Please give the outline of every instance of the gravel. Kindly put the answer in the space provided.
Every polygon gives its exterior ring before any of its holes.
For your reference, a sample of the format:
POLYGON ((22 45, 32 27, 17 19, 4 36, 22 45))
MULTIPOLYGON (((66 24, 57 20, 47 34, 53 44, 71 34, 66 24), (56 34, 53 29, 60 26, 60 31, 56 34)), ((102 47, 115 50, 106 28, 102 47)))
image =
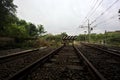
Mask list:
POLYGON ((39 68, 28 76, 27 80, 93 80, 88 71, 89 70, 85 70, 82 63, 81 65, 80 62, 74 51, 75 50, 71 47, 64 47, 63 50, 62 50, 56 55, 51 59, 50 60, 50 61, 46 63, 41 67, 39 68))
POLYGON ((93 49, 92 48, 81 45, 80 47, 79 45, 79 48, 84 54, 88 59, 89 60, 93 63, 93 64, 104 76, 106 78, 109 80, 119 80, 120 78, 120 57, 117 57, 107 53, 93 49))
POLYGON ((37 51, 31 52, 29 54, 22 56, 19 57, 14 59, 15 60, 13 60, 3 63, 0 64, 0 80, 6 80, 15 73, 21 69, 32 63, 38 59, 46 54, 48 54, 51 50, 52 52, 53 48, 48 48, 46 49, 41 50, 37 51))
POLYGON ((0 56, 2 56, 14 53, 21 51, 24 51, 26 49, 22 49, 19 48, 15 49, 3 50, 0 51, 0 56))

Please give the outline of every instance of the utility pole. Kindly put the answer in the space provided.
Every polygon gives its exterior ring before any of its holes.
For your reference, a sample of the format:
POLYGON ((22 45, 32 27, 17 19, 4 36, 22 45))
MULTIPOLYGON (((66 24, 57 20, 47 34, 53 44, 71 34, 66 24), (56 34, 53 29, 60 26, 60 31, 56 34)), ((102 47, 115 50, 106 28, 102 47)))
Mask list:
POLYGON ((88 42, 90 42, 90 34, 91 30, 89 22, 89 18, 88 21, 88 42))
POLYGON ((119 21, 120 19, 120 8, 118 12, 119 16, 119 21))
POLYGON ((86 26, 81 25, 80 29, 81 28, 87 27, 88 29, 88 33, 87 37, 88 35, 87 41, 90 42, 90 37, 91 31, 94 29, 92 28, 96 26, 90 27, 91 23, 90 25, 89 20, 88 18, 88 25, 86 26))
POLYGON ((104 45, 108 44, 107 43, 107 31, 105 29, 105 36, 104 45))
POLYGON ((86 38, 87 40, 86 35, 87 31, 84 31, 85 38, 85 42, 86 42, 86 38))

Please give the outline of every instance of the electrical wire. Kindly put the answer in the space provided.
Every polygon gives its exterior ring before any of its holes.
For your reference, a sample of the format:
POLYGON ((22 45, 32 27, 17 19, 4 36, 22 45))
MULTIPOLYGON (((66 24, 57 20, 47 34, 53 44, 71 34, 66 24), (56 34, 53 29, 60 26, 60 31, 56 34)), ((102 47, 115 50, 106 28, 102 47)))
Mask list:
POLYGON ((97 22, 95 21, 97 20, 103 15, 116 4, 119 0, 115 0, 117 1, 113 2, 113 4, 111 5, 103 12, 96 18, 95 19, 95 20, 93 20, 90 25, 91 25, 95 22, 97 22))
POLYGON ((111 20, 117 17, 119 15, 114 14, 116 15, 114 15, 111 17, 107 19, 96 24, 97 25, 107 22, 110 20, 111 20))
MULTIPOLYGON (((91 9, 93 10, 87 18, 91 17, 97 10, 101 5, 103 1, 104 0, 101 0, 98 4, 98 6, 96 2, 95 8, 91 9), (97 5, 97 6, 96 7, 96 5, 97 5)), ((84 24, 86 22, 85 20, 84 24)))
POLYGON ((93 15, 97 10, 100 6, 102 4, 103 0, 101 0, 98 5, 94 10, 89 17, 93 15))
POLYGON ((91 11, 94 10, 95 6, 96 7, 98 0, 96 0, 96 3, 95 0, 93 2, 93 8, 91 8, 85 17, 82 21, 82 25, 83 24, 85 23, 87 18, 89 15, 89 13, 93 12, 91 11))
MULTIPOLYGON (((99 24, 104 26, 105 25, 110 26, 114 24, 116 24, 116 22, 110 22, 113 20, 109 20, 109 21, 104 22, 104 24, 99 24), (109 23, 108 24, 108 22, 109 22, 109 23)), ((115 18, 114 17, 114 19, 115 19, 115 18)))

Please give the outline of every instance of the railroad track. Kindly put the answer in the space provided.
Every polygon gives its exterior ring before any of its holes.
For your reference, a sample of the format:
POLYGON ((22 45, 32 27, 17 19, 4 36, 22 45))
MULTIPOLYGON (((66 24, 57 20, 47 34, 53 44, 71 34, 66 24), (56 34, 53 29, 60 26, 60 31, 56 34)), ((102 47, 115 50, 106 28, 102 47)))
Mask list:
POLYGON ((82 44, 79 48, 84 54, 97 69, 99 72, 100 70, 100 74, 101 72, 105 78, 109 80, 119 80, 120 78, 120 57, 118 55, 114 54, 112 54, 114 52, 111 52, 111 54, 109 52, 111 51, 108 51, 104 50, 106 51, 103 50, 94 48, 89 45, 88 47, 88 45, 84 45, 82 44))
POLYGON ((11 61, 13 59, 18 58, 18 57, 27 55, 32 52, 38 51, 46 48, 44 47, 40 47, 42 48, 31 49, 22 51, 9 54, 1 56, 0 57, 0 64, 3 63, 8 62, 6 61, 11 61))
POLYGON ((116 56, 120 57, 120 51, 114 50, 115 49, 110 49, 102 47, 102 48, 92 44, 93 45, 89 44, 81 43, 82 44, 89 47, 102 51, 116 56))
POLYGON ((102 75, 90 62, 74 45, 74 47, 70 46, 62 46, 60 47, 46 55, 42 57, 33 63, 19 71, 8 79, 9 80, 106 80, 102 75))
POLYGON ((22 69, 30 64, 34 62, 38 59, 45 55, 50 51, 54 49, 52 48, 47 48, 43 49, 36 49, 24 51, 12 54, 5 56, 0 57, 0 80, 7 80, 7 78, 8 78, 14 74, 18 71, 22 69))
POLYGON ((2 56, 0 56, 0 63, 1 63, 5 62, 10 61, 10 60, 22 55, 22 56, 30 53, 31 52, 38 51, 39 49, 38 47, 37 49, 33 49, 22 51, 10 54, 2 56))
POLYGON ((109 51, 114 52, 120 54, 120 51, 112 49, 108 49, 109 51))

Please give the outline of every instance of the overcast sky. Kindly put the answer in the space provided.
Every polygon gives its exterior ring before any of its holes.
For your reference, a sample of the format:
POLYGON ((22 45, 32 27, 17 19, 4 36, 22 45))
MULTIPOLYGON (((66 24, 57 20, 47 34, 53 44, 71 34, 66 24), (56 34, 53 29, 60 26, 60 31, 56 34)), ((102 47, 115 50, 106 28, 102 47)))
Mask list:
MULTIPOLYGON (((17 16, 21 19, 23 19, 27 21, 27 22, 31 22, 37 25, 40 24, 44 25, 44 27, 47 32, 47 33, 58 34, 62 32, 65 32, 70 35, 77 35, 81 33, 84 33, 85 30, 87 30, 87 28, 79 28, 80 25, 82 25, 86 26, 87 24, 86 18, 85 18, 89 12, 88 18, 90 22, 90 23, 103 12, 111 5, 117 0, 103 0, 103 1, 102 3, 95 11, 94 10, 96 6, 100 4, 98 3, 102 1, 102 0, 18 0, 14 0, 14 3, 18 6, 17 11, 17 16), (94 8, 94 5, 96 2, 97 1, 98 1, 95 7, 94 8), (92 9, 94 12, 92 14, 92 9), (90 15, 91 14, 93 15, 90 15)), ((118 10, 120 9, 120 1, 118 0, 118 1, 115 5, 103 14, 105 15, 100 16, 96 21, 96 22, 91 25, 91 27, 97 24, 98 24, 94 29, 92 32, 93 33, 102 33, 106 30, 109 31, 120 30, 120 22, 118 14, 118 10)))

